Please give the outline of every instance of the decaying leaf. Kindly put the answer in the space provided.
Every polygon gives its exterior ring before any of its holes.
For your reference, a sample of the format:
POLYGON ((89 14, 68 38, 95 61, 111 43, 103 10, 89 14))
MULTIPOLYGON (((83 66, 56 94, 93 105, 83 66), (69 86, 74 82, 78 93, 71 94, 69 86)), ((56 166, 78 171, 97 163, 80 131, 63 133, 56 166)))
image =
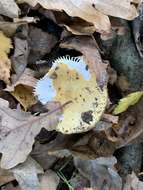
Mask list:
MULTIPOLYGON (((15 83, 10 86, 11 85, 7 85, 7 88, 4 90, 9 91, 14 91, 14 87, 17 87, 15 86, 22 84, 20 85, 25 85, 30 87, 34 87, 37 81, 38 80, 34 77, 35 73, 34 71, 28 68, 27 67, 24 71, 24 73, 20 76, 19 80, 15 82, 15 83)), ((13 80, 15 80, 16 77, 17 79, 17 75, 15 76, 13 76, 13 80)))
POLYGON ((110 15, 116 17, 122 18, 128 20, 132 20, 136 17, 138 16, 138 11, 132 0, 125 0, 121 1, 117 0, 102 0, 104 1, 96 0, 79 0, 77 4, 77 0, 53 0, 49 1, 41 0, 18 0, 19 3, 26 2, 35 7, 38 3, 46 9, 63 11, 61 10, 63 10, 69 15, 73 17, 79 17, 93 24, 96 30, 97 31, 101 33, 105 32, 108 33, 110 32, 110 23, 109 19, 107 15, 110 15))
POLYGON ((120 124, 121 128, 120 127, 118 133, 122 138, 120 144, 121 146, 125 146, 132 143, 136 144, 141 143, 143 142, 143 116, 143 108, 142 110, 143 104, 143 98, 141 98, 137 103, 137 104, 131 107, 125 113, 121 115, 119 121, 119 126, 120 124))
POLYGON ((143 188, 143 182, 139 180, 137 176, 136 176, 134 172, 133 173, 128 175, 127 178, 126 182, 123 188, 123 190, 142 190, 143 188))
POLYGON ((49 2, 50 1, 40 0, 18 0, 19 3, 26 2, 33 6, 35 6, 39 3, 40 5, 46 9, 54 10, 58 10, 62 11, 63 10, 68 14, 73 17, 79 17, 91 23, 95 26, 96 31, 101 32, 109 32, 110 30, 110 22, 108 16, 105 15, 96 9, 92 6, 93 2, 94 1, 80 0, 78 2, 75 0, 52 0, 49 2))
POLYGON ((38 20, 36 18, 32 17, 24 17, 20 18, 16 18, 12 21, 14 22, 2 21, 0 21, 0 30, 2 30, 4 34, 8 37, 12 37, 15 33, 18 27, 22 25, 25 25, 29 23, 34 23, 38 20))
POLYGON ((14 54, 11 58, 12 62, 12 67, 14 71, 16 74, 11 77, 12 83, 13 84, 17 82, 23 73, 27 65, 28 58, 29 52, 28 43, 26 39, 23 39, 16 37, 14 39, 15 50, 14 48, 14 54))
POLYGON ((44 55, 50 52, 53 47, 54 47, 57 42, 57 40, 55 36, 54 35, 44 31, 41 29, 34 27, 31 26, 29 29, 29 40, 30 52, 30 56, 28 58, 28 63, 31 64, 35 64, 36 61, 41 59, 44 55))
POLYGON ((138 12, 135 6, 135 5, 132 4, 133 0, 121 0, 123 1, 117 0, 94 0, 93 3, 95 7, 98 11, 100 11, 106 15, 108 15, 121 18, 128 20, 132 20, 136 17, 138 16, 138 12))
POLYGON ((57 101, 63 104, 66 102, 71 102, 64 110, 63 117, 57 126, 56 130, 67 134, 83 132, 87 131, 94 127, 97 122, 99 121, 106 106, 107 98, 107 90, 105 85, 102 90, 96 82, 96 74, 90 71, 87 67, 87 65, 82 58, 72 58, 68 57, 59 58, 54 62, 52 67, 49 71, 37 84, 35 90, 35 95, 38 96, 39 100, 44 104, 49 101, 57 101))
POLYGON ((0 186, 1 186, 9 182, 14 180, 15 179, 14 176, 11 171, 0 168, 0 186))
POLYGON ((2 188, 1 186, 1 190, 21 190, 20 186, 19 185, 15 186, 11 183, 7 183, 9 184, 5 184, 2 188))
POLYGON ((46 189, 51 190, 56 190, 59 183, 59 178, 55 172, 51 170, 47 170, 44 174, 41 179, 40 188, 42 190, 48 190, 46 189))
POLYGON ((60 43, 60 47, 64 48, 75 49, 78 51, 79 51, 82 53, 85 60, 85 61, 89 67, 89 69, 92 71, 90 72, 96 73, 96 79, 99 86, 102 87, 106 85, 108 79, 106 70, 107 66, 107 65, 103 63, 101 57, 97 48, 96 40, 95 42, 93 39, 93 38, 85 36, 77 36, 69 38, 66 41, 61 44, 60 43))
POLYGON ((16 3, 15 4, 15 0, 3 0, 1 1, 0 2, 0 14, 5 15, 12 18, 17 17, 18 17, 18 14, 20 10, 19 9, 16 3))
POLYGON ((46 17, 48 17, 48 18, 53 20, 56 23, 61 26, 65 26, 67 30, 71 32, 76 35, 90 35, 94 33, 95 31, 95 26, 94 28, 93 24, 89 23, 86 21, 78 17, 72 17, 72 18, 63 12, 57 11, 46 10, 46 17))
POLYGON ((10 75, 11 63, 7 55, 10 51, 10 48, 12 48, 11 42, 12 41, 8 38, 0 31, 0 43, 1 41, 0 46, 0 80, 2 80, 6 83, 9 84, 10 82, 10 75))
POLYGON ((87 178, 90 182, 92 188, 94 189, 103 190, 101 189, 121 190, 122 188, 122 181, 120 177, 114 168, 116 161, 115 157, 109 157, 103 158, 105 157, 101 157, 94 160, 80 160, 79 158, 75 158, 74 161, 75 165, 81 174, 87 178))
POLYGON ((37 101, 35 97, 33 95, 33 88, 29 86, 23 85, 17 85, 12 93, 11 91, 11 93, 18 101, 24 108, 25 111, 31 106, 35 104, 37 101))
MULTIPOLYGON (((73 189, 78 190, 82 190, 80 189, 85 190, 87 190, 89 189, 84 187, 89 187, 89 181, 86 179, 88 178, 86 178, 82 175, 79 173, 77 173, 73 176, 72 177, 70 180, 70 183, 73 188, 73 189)), ((94 189, 90 189, 88 190, 93 190, 94 189)))
POLYGON ((8 169, 13 167, 20 163, 25 161, 28 155, 32 149, 32 144, 33 146, 35 136, 39 133, 42 127, 44 127, 49 130, 53 130, 58 121, 61 114, 61 111, 59 107, 54 110, 58 110, 56 111, 52 111, 37 117, 32 116, 31 114, 26 112, 22 112, 21 110, 13 110, 8 107, 8 102, 2 99, 0 99, 0 113, 1 119, 0 132, 1 130, 0 137, 1 137, 0 144, 0 152, 2 153, 1 166, 3 168, 8 169))
POLYGON ((29 157, 28 158, 24 163, 20 164, 17 166, 11 169, 22 190, 39 190, 40 188, 40 184, 37 174, 41 174, 43 173, 43 169, 41 167, 36 161, 29 157))
MULTIPOLYGON (((100 132, 95 132, 95 130, 91 130, 91 131, 82 136, 78 139, 76 139, 76 135, 65 135, 61 134, 57 135, 56 139, 49 144, 47 145, 42 145, 41 149, 43 149, 44 152, 48 152, 49 155, 53 155, 61 158, 66 157, 71 155, 76 156, 82 159, 88 160, 91 159, 95 159, 101 156, 111 156, 114 152, 117 146, 116 147, 116 143, 113 142, 108 140, 105 135, 98 133, 100 132)), ((40 154, 41 151, 38 153, 40 154)))
POLYGON ((120 100, 118 104, 114 110, 113 113, 114 114, 116 115, 123 112, 127 110, 129 106, 136 104, 143 95, 143 92, 141 91, 136 92, 132 93, 125 97, 121 99, 120 100))

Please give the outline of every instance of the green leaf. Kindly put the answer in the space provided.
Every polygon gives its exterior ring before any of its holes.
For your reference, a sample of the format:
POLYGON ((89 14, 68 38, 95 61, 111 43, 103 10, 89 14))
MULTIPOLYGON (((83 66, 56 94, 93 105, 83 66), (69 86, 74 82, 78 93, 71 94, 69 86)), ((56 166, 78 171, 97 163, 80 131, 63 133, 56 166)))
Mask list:
POLYGON ((142 96, 143 95, 143 91, 137 91, 139 92, 135 92, 130 94, 124 98, 120 99, 119 103, 118 104, 114 110, 113 113, 114 114, 116 115, 123 112, 127 110, 129 106, 136 104, 142 96))

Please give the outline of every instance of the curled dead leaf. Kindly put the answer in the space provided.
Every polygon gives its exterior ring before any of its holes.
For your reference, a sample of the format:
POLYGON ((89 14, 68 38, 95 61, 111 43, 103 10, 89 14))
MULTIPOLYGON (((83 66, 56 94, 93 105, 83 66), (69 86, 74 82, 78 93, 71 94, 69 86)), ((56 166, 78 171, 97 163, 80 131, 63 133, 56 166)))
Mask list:
POLYGON ((29 4, 33 6, 35 6, 39 3, 40 5, 46 9, 63 11, 63 10, 69 15, 73 17, 79 17, 93 24, 96 30, 97 31, 101 33, 106 32, 106 33, 110 32, 110 22, 108 16, 99 11, 92 6, 93 2, 94 1, 81 0, 75 1, 77 0, 52 0, 49 2, 50 1, 40 0, 18 0, 19 3, 27 2, 29 4))
POLYGON ((26 112, 28 108, 33 105, 38 101, 36 99, 33 95, 33 88, 29 86, 23 85, 17 85, 12 93, 11 91, 11 93, 18 101, 24 108, 24 109, 26 112))

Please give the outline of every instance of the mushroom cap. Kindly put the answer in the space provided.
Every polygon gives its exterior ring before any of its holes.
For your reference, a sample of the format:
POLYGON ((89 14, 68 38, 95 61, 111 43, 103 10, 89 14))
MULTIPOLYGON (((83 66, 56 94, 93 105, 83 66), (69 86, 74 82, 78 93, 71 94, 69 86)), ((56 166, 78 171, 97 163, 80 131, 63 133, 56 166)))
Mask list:
POLYGON ((35 90, 35 94, 41 102, 41 103, 45 104, 49 101, 57 101, 63 104, 70 101, 72 102, 63 108, 63 114, 56 128, 56 130, 65 134, 79 133, 87 131, 96 126, 95 125, 100 119, 105 109, 108 97, 107 92, 107 88, 105 85, 102 89, 97 85, 95 73, 89 71, 88 65, 87 65, 82 58, 73 58, 68 56, 62 57, 54 61, 53 65, 47 74, 41 79, 37 83, 35 90))

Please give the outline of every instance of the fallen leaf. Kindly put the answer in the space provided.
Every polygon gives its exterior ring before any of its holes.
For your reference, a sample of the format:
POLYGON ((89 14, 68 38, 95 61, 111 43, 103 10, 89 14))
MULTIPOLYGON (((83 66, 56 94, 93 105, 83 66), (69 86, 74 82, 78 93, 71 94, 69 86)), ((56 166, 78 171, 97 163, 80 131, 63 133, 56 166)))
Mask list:
MULTIPOLYGON (((7 85, 7 88, 5 88, 5 91, 14 91, 14 89, 16 86, 21 84, 22 85, 28 86, 30 87, 34 87, 36 85, 37 79, 33 76, 35 76, 35 72, 32 70, 28 68, 27 67, 24 71, 24 72, 20 77, 18 81, 10 86, 11 85, 7 85)), ((13 78, 18 78, 17 77, 17 75, 14 77, 13 75, 13 78)))
POLYGON ((83 55, 85 61, 89 67, 90 71, 96 74, 96 79, 100 87, 106 86, 108 78, 106 70, 107 66, 107 65, 103 63, 101 57, 97 48, 96 40, 95 42, 93 39, 93 38, 85 36, 76 36, 69 38, 64 42, 61 45, 60 43, 60 47, 64 48, 75 49, 78 51, 80 51, 83 55))
POLYGON ((3 31, 3 32, 6 36, 11 37, 15 34, 16 30, 20 25, 27 24, 26 22, 22 22, 16 23, 12 22, 0 21, 0 30, 3 31))
POLYGON ((4 34, 8 37, 13 37, 13 35, 14 35, 16 31, 19 26, 28 24, 29 23, 34 23, 38 20, 36 18, 32 17, 23 17, 21 18, 15 18, 13 21, 13 22, 4 21, 0 21, 0 30, 3 31, 4 34))
MULTIPOLYGON (((73 188, 73 189, 78 190, 86 190, 85 186, 86 187, 89 187, 89 182, 84 176, 79 173, 77 173, 73 176, 72 177, 70 180, 70 183, 73 188)), ((88 188, 86 189, 88 190, 88 188)))
POLYGON ((14 39, 15 50, 14 48, 14 54, 11 58, 12 62, 12 67, 15 73, 16 73, 15 75, 11 77, 12 82, 13 83, 11 84, 16 83, 23 73, 27 65, 29 52, 28 44, 27 39, 23 39, 16 37, 14 39))
POLYGON ((90 182, 91 187, 94 189, 103 190, 101 189, 120 190, 122 189, 122 181, 120 177, 114 168, 114 166, 116 162, 116 158, 114 157, 101 157, 94 160, 82 160, 78 158, 74 158, 74 162, 76 167, 83 176, 87 178, 90 182))
POLYGON ((135 173, 134 172, 131 174, 127 175, 126 183, 125 184, 123 188, 123 190, 142 190, 143 188, 143 182, 139 180, 135 173))
POLYGON ((47 74, 42 79, 38 81, 35 87, 35 94, 38 98, 43 104, 47 103, 49 101, 56 101, 62 104, 66 102, 71 102, 63 111, 63 117, 57 126, 56 130, 65 134, 69 134, 83 132, 87 131, 93 128, 100 119, 105 109, 107 101, 107 90, 106 85, 101 89, 96 82, 96 74, 89 70, 91 69, 86 69, 88 65, 84 61, 82 58, 77 58, 71 57, 67 57, 59 58, 54 61, 53 65, 47 74))
POLYGON ((1 190, 21 190, 20 186, 19 185, 15 186, 11 183, 7 183, 9 184, 5 184, 2 188, 1 186, 1 190))
POLYGON ((0 186, 1 186, 9 182, 14 180, 15 179, 11 171, 0 168, 0 186))
POLYGON ((94 33, 95 31, 95 30, 94 26, 90 25, 86 24, 88 25, 84 25, 84 23, 80 22, 76 22, 74 23, 69 25, 69 26, 64 24, 64 25, 68 31, 72 33, 72 34, 79 35, 90 35, 94 33))
POLYGON ((60 180, 56 173, 55 172, 51 170, 47 170, 44 174, 41 179, 40 188, 42 190, 56 190, 60 180))
POLYGON ((11 42, 12 41, 8 38, 0 31, 0 43, 1 41, 0 46, 0 80, 3 80, 6 84, 10 84, 10 75, 11 63, 7 55, 10 51, 10 48, 12 48, 11 42))
POLYGON ((31 64, 35 64, 36 61, 42 59, 42 58, 44 55, 49 53, 55 45, 57 43, 57 39, 54 35, 44 31, 42 29, 31 26, 29 29, 29 43, 30 53, 28 59, 28 63, 31 64))
POLYGON ((117 116, 116 116, 109 114, 105 114, 104 112, 102 119, 104 121, 110 122, 114 124, 118 124, 119 117, 117 116))
POLYGON ((143 98, 141 98, 137 103, 137 104, 129 108, 125 113, 120 115, 119 123, 120 127, 118 131, 119 136, 120 134, 121 139, 120 146, 125 146, 129 144, 135 144, 142 143, 143 141, 143 116, 143 108, 142 110, 143 104, 143 98))
POLYGON ((136 92, 132 93, 125 97, 121 99, 120 100, 118 104, 115 108, 113 112, 113 114, 114 114, 116 115, 121 113, 127 110, 129 106, 136 104, 143 95, 143 92, 141 91, 136 92))
POLYGON ((81 0, 77 2, 76 0, 63 0, 65 1, 59 0, 58 1, 54 0, 50 1, 50 3, 44 0, 33 0, 35 1, 29 0, 18 0, 19 4, 20 3, 26 2, 33 6, 35 6, 39 3, 40 5, 46 9, 63 11, 61 10, 63 10, 69 15, 73 17, 79 17, 93 24, 97 32, 104 33, 109 33, 110 31, 110 23, 109 19, 107 15, 108 15, 121 18, 128 20, 132 20, 136 17, 138 16, 138 11, 132 0, 123 0, 122 2, 118 0, 102 0, 104 1, 96 0, 88 0, 81 1, 81 0))
POLYGON ((119 89, 121 89, 122 92, 127 92, 129 89, 131 85, 130 84, 126 77, 123 75, 119 76, 118 77, 116 84, 119 89))
POLYGON ((71 155, 76 156, 82 159, 87 160, 91 159, 95 159, 101 156, 111 156, 114 152, 116 148, 116 143, 113 142, 108 140, 105 135, 100 134, 99 132, 95 132, 94 130, 89 131, 91 132, 86 133, 79 138, 77 139, 75 135, 57 135, 56 139, 47 145, 43 146, 45 145, 42 146, 44 152, 48 152, 49 155, 53 155, 61 158, 66 157, 71 155))
POLYGON ((136 17, 138 16, 138 11, 135 6, 135 5, 132 4, 132 0, 121 0, 123 1, 117 0, 94 0, 93 3, 95 8, 99 11, 100 11, 106 15, 108 15, 121 18, 128 20, 132 20, 136 17))
POLYGON ((2 99, 0 99, 0 107, 1 123, 0 130, 1 130, 0 137, 1 137, 0 144, 0 152, 2 153, 1 166, 3 168, 8 169, 13 167, 20 163, 25 161, 29 153, 31 152, 34 141, 35 136, 40 132, 41 128, 45 127, 48 130, 52 130, 54 129, 56 124, 58 123, 61 112, 59 107, 52 111, 36 117, 32 116, 31 114, 26 112, 22 112, 21 110, 13 110, 8 107, 8 102, 2 99))
POLYGON ((23 85, 17 85, 14 90, 12 93, 11 91, 11 93, 24 108, 24 109, 26 112, 28 108, 33 105, 38 101, 36 99, 33 95, 33 88, 29 86, 23 85))
POLYGON ((20 164, 17 166, 11 169, 11 170, 13 173, 22 190, 39 190, 40 188, 40 183, 37 175, 43 173, 43 170, 39 164, 34 160, 30 157, 28 157, 26 161, 24 163, 20 164))
POLYGON ((53 20, 56 23, 61 26, 65 26, 67 30, 73 33, 73 34, 80 35, 90 35, 94 33, 95 32, 95 28, 93 24, 91 24, 84 20, 78 17, 72 17, 72 18, 63 12, 57 11, 50 12, 52 11, 50 10, 46 10, 45 16, 47 17, 48 15, 48 18, 53 20))
POLYGON ((115 150, 116 148, 116 143, 112 142, 113 141, 108 140, 104 133, 103 134, 98 132, 96 132, 96 127, 95 129, 90 131, 90 132, 86 134, 82 137, 76 142, 71 146, 67 146, 66 148, 71 151, 71 152, 73 155, 85 160, 94 159, 95 159, 102 156, 102 157, 107 156, 111 156, 115 150))
POLYGON ((58 10, 60 11, 64 10, 67 14, 73 17, 79 17, 93 24, 96 30, 97 31, 103 33, 103 32, 107 32, 107 34, 110 30, 110 22, 108 16, 105 15, 99 11, 98 11, 92 6, 93 2, 94 1, 80 0, 78 2, 75 0, 52 0, 49 2, 50 1, 40 0, 18 0, 19 3, 27 2, 29 4, 33 6, 35 6, 39 3, 40 5, 46 9, 54 10, 58 10))
POLYGON ((32 158, 38 162, 44 170, 44 171, 50 169, 57 160, 58 158, 55 156, 50 155, 48 154, 47 143, 45 145, 47 146, 44 146, 44 144, 40 144, 39 142, 35 142, 34 146, 31 153, 32 158))
POLYGON ((18 16, 20 10, 14 0, 2 0, 0 3, 0 14, 13 18, 15 17, 19 17, 18 16))

